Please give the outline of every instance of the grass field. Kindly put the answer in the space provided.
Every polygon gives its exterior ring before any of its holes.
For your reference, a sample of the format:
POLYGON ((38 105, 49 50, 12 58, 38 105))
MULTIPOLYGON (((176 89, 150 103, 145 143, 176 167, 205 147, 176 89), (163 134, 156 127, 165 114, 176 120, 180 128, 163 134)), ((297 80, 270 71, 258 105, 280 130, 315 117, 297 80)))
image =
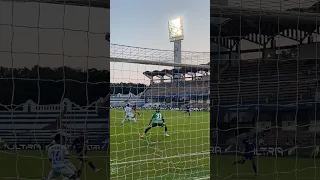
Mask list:
POLYGON ((251 162, 247 162, 243 165, 231 165, 235 160, 235 156, 211 156, 213 161, 211 163, 211 171, 215 176, 211 179, 218 180, 224 179, 227 180, 252 180, 250 179, 259 180, 319 180, 320 178, 320 159, 315 160, 311 158, 280 157, 279 158, 271 157, 259 157, 256 159, 258 170, 259 175, 255 177, 253 174, 252 166, 251 162))
MULTIPOLYGON (((116 180, 160 179, 206 179, 209 174, 209 169, 215 175, 212 179, 219 180, 223 179, 228 180, 290 180, 294 179, 299 180, 320 180, 320 159, 313 160, 309 158, 281 157, 257 157, 257 162, 259 175, 254 177, 252 171, 251 163, 248 162, 243 165, 232 166, 236 156, 212 156, 211 167, 208 153, 209 149, 209 113, 205 112, 193 112, 191 117, 184 115, 182 111, 161 111, 165 118, 170 137, 165 137, 163 128, 155 128, 149 131, 145 140, 139 138, 148 124, 151 115, 154 111, 141 111, 142 116, 137 117, 140 123, 127 122, 123 125, 119 125, 124 115, 122 110, 111 110, 111 135, 110 139, 111 145, 111 179, 116 180)), ((22 179, 40 179, 48 174, 50 170, 50 165, 46 158, 47 152, 36 150, 20 150, 16 151, 8 150, 6 151, 0 151, 0 179, 9 179, 13 180, 22 179)), ((94 173, 87 167, 82 175, 81 180, 103 180, 107 179, 106 172, 107 163, 105 151, 89 151, 89 155, 97 167, 104 169, 98 173, 94 173)), ((72 162, 77 166, 79 161, 75 158, 72 158, 72 162)))
MULTIPOLYGON (((8 179, 12 180, 29 179, 37 180, 47 176, 50 170, 50 165, 47 159, 47 151, 31 150, 19 150, 17 151, 0 151, 0 161, 1 159, 0 168, 0 179, 8 179)), ((106 170, 106 152, 100 151, 93 151, 88 153, 94 163, 99 167, 103 169, 100 173, 95 173, 88 168, 90 167, 86 167, 81 177, 81 180, 107 180, 106 175, 107 171, 106 170)), ((71 158, 72 162, 77 167, 79 161, 75 158, 71 158)))
POLYGON ((110 134, 111 158, 111 179, 152 179, 156 180, 161 179, 194 179, 198 177, 205 177, 209 175, 210 166, 209 149, 209 112, 192 112, 191 117, 184 115, 182 111, 161 111, 168 128, 169 137, 164 137, 164 129, 158 127, 150 130, 145 139, 140 139, 140 136, 148 125, 151 116, 154 111, 141 111, 142 116, 137 116, 139 123, 127 122, 123 125, 120 124, 124 116, 123 110, 112 110, 110 114, 111 120, 110 126, 111 136, 110 134))

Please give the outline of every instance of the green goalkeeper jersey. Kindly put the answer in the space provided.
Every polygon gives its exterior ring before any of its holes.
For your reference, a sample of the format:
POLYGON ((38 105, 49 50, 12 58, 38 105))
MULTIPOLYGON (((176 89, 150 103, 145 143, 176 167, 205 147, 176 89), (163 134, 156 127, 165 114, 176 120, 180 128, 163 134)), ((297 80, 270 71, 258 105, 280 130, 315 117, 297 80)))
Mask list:
POLYGON ((162 117, 161 113, 155 113, 152 115, 153 123, 163 123, 163 115, 162 117))

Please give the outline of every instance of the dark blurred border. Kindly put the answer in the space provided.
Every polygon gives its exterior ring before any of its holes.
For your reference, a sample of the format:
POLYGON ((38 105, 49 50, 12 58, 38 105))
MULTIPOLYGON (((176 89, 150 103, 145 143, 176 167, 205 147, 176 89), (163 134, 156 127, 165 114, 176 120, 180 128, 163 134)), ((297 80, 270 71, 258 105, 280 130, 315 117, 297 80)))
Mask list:
POLYGON ((24 2, 39 2, 43 3, 58 4, 72 5, 83 6, 88 6, 92 7, 103 8, 110 9, 110 0, 1 0, 3 1, 7 1, 24 2))

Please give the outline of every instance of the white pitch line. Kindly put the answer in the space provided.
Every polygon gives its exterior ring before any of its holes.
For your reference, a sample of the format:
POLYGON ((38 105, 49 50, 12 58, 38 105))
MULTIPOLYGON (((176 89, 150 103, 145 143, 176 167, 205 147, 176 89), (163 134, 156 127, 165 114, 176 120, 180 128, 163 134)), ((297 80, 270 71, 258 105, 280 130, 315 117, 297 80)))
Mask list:
POLYGON ((194 180, 205 180, 210 179, 210 176, 206 176, 208 177, 195 178, 194 180))
POLYGON ((205 152, 201 153, 198 153, 184 154, 172 156, 166 157, 155 158, 149 159, 137 160, 133 161, 129 161, 116 163, 112 163, 111 166, 114 165, 121 165, 133 163, 150 161, 157 160, 169 159, 183 157, 192 156, 205 155, 209 155, 209 152, 205 152))

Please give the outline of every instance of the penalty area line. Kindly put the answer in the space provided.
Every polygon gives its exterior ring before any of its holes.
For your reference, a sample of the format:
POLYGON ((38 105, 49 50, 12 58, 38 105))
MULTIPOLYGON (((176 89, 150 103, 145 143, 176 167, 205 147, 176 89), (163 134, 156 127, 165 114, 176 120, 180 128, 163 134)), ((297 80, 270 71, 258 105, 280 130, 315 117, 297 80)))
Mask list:
POLYGON ((208 177, 195 178, 193 179, 196 180, 206 180, 210 179, 210 176, 206 176, 208 177))
POLYGON ((154 161, 159 160, 170 159, 183 157, 194 156, 205 155, 209 155, 209 152, 201 152, 203 153, 198 153, 184 154, 172 156, 165 157, 155 158, 147 159, 139 160, 131 161, 119 162, 110 164, 111 166, 116 165, 122 165, 136 163, 144 162, 149 161, 154 161))

